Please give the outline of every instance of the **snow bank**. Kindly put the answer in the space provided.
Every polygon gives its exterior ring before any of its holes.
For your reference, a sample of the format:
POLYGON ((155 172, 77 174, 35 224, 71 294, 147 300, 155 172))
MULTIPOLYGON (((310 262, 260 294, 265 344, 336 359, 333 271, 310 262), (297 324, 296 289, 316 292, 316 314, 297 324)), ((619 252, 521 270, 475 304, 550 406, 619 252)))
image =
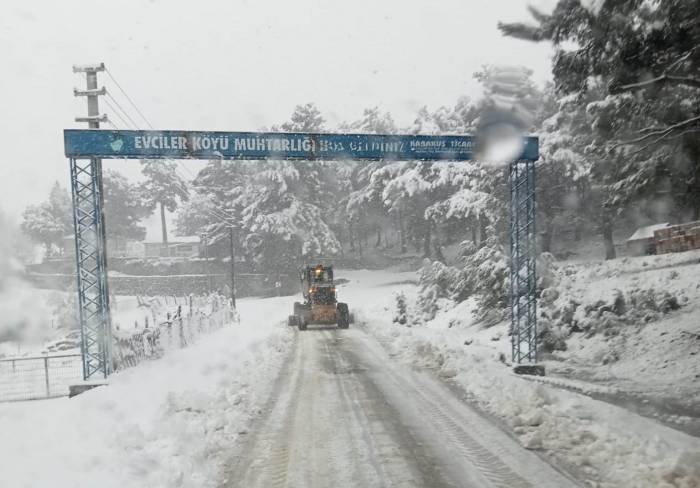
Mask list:
MULTIPOLYGON (((455 380, 476 404, 499 420, 518 437, 525 447, 541 451, 592 485, 604 487, 630 486, 643 487, 683 487, 700 486, 700 440, 619 407, 595 400, 583 395, 532 382, 514 374, 503 361, 511 355, 506 323, 485 329, 473 322, 474 301, 465 301, 454 309, 439 312, 435 319, 424 325, 408 327, 392 323, 395 308, 393 293, 403 291, 410 306, 416 300, 416 287, 384 275, 379 280, 373 274, 368 281, 371 286, 347 291, 353 312, 390 352, 394 357, 416 366, 433 369, 438 376, 455 380), (377 287, 385 289, 387 293, 380 293, 377 287)), ((363 283, 362 276, 357 276, 353 282, 363 283)))
POLYGON ((25 487, 56 486, 87 487, 216 487, 228 451, 264 402, 290 343, 291 331, 282 323, 288 311, 289 299, 264 300, 242 300, 239 307, 242 319, 240 325, 226 327, 206 336, 189 348, 169 352, 161 359, 115 374, 107 387, 101 387, 74 398, 0 405, 0 431, 3 435, 0 451, 3 467, 0 471, 0 486, 25 487))
POLYGON ((547 367, 563 373, 570 368, 573 375, 597 382, 624 382, 623 386, 628 390, 648 393, 652 391, 665 395, 693 396, 700 405, 700 333, 700 250, 681 253, 638 257, 583 264, 555 263, 554 285, 542 292, 541 310, 555 329, 559 327, 566 338, 567 351, 558 351, 547 363, 547 367))

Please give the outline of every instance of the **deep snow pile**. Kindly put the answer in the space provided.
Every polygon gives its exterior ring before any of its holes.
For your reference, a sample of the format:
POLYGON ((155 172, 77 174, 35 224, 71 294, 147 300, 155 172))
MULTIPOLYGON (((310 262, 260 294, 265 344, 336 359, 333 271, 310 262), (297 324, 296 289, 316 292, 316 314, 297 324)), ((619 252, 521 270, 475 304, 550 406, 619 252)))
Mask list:
POLYGON ((283 323, 289 308, 289 299, 267 299, 262 307, 257 300, 242 300, 239 306, 242 319, 240 325, 229 326, 202 337, 200 341, 186 349, 169 352, 162 358, 111 376, 110 384, 74 398, 0 405, 0 430, 5 440, 0 443, 0 486, 25 487, 53 486, 98 487, 198 487, 217 486, 230 447, 240 435, 244 435, 248 424, 264 402, 290 342, 291 332, 283 323))
POLYGON ((409 315, 416 301, 417 287, 405 282, 418 276, 405 275, 397 278, 386 275, 380 280, 375 274, 369 282, 364 280, 362 273, 344 273, 351 281, 368 284, 367 288, 349 289, 346 293, 357 318, 392 353, 403 361, 422 367, 434 369, 439 376, 455 380, 474 402, 501 421, 516 435, 527 448, 539 450, 594 486, 687 487, 700 486, 700 440, 619 407, 580 395, 531 382, 513 374, 510 367, 502 362, 511 354, 506 322, 486 329, 474 322, 475 300, 471 299, 448 311, 439 311, 434 319, 421 325, 408 319, 405 324, 400 324, 402 313, 396 302, 406 301, 409 315))
POLYGON ((693 398, 700 410, 700 250, 682 253, 618 259, 611 261, 580 264, 554 263, 551 275, 551 286, 543 291, 540 306, 544 319, 541 324, 549 328, 554 341, 561 338, 546 365, 554 372, 634 391, 655 392, 664 396, 680 395, 693 398))

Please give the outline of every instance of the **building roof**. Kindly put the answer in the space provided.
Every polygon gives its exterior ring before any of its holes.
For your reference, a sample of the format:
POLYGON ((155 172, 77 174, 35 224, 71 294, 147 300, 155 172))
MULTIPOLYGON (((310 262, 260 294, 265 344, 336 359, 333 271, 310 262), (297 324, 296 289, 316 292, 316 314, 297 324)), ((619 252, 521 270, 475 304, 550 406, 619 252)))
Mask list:
POLYGON ((646 239, 652 239, 654 236, 654 231, 669 227, 670 223, 658 223, 660 224, 655 224, 638 228, 628 239, 628 241, 632 241, 646 239))
MULTIPOLYGON (((200 243, 200 236, 176 236, 176 237, 169 239, 167 245, 187 244, 196 244, 200 243)), ((144 244, 164 244, 159 240, 157 241, 144 241, 144 244)))

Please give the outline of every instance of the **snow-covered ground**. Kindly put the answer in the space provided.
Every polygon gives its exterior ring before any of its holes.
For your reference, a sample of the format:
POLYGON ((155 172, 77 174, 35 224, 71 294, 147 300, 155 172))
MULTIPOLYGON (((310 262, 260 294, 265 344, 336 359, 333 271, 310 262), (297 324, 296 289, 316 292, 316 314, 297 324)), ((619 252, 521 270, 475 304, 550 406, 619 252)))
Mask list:
POLYGON ((69 399, 0 404, 0 457, 3 461, 0 471, 0 486, 15 487, 176 487, 199 487, 214 486, 224 460, 219 456, 242 435, 264 401, 288 346, 291 331, 283 323, 289 308, 289 299, 271 299, 263 301, 242 300, 239 307, 245 319, 241 324, 224 328, 214 332, 188 348, 169 352, 161 359, 145 363, 112 376, 109 385, 69 399))
MULTIPOLYGON (((373 288, 349 291, 358 318, 398 360, 433 370, 439 376, 455 382, 473 402, 500 421, 519 438, 524 446, 541 452, 593 486, 678 487, 700 486, 700 439, 633 413, 629 410, 551 385, 536 383, 514 374, 504 360, 510 357, 510 345, 506 323, 486 329, 472 322, 473 303, 470 299, 424 325, 409 327, 392 323, 395 307, 391 293, 404 292, 409 303, 415 301, 416 287, 399 282, 410 279, 410 275, 386 279, 379 291, 376 285, 381 282, 375 275, 373 288), (366 304, 358 311, 357 303, 366 304)), ((636 269, 646 269, 652 259, 658 267, 680 264, 697 258, 688 254, 634 259, 599 265, 618 277, 636 269)), ((674 318, 666 318, 680 328, 690 327, 698 311, 687 302, 674 318)), ((690 368, 691 361, 660 347, 655 358, 661 364, 683 361, 690 368)), ((698 271, 678 271, 678 291, 689 288, 698 271)), ((655 343, 655 338, 646 343, 642 333, 634 350, 627 351, 630 361, 655 343)), ((674 379, 687 385, 694 376, 670 373, 657 384, 674 379)), ((592 280, 576 284, 594 293, 605 293, 604 289, 592 280)), ((596 386, 570 380, 569 386, 586 390, 596 386)), ((362 281, 362 273, 348 273, 352 282, 362 281)), ((638 368, 651 357, 642 357, 635 362, 638 368)), ((606 274, 591 271, 591 277, 605 278, 606 274)), ((595 356, 588 357, 591 367, 595 362, 595 356)), ((649 368, 648 377, 654 377, 653 368, 649 368)), ((629 369, 633 378, 634 363, 629 369)))
POLYGON ((552 375, 575 379, 612 389, 632 402, 656 405, 663 420, 700 434, 700 250, 682 253, 620 259, 611 261, 559 266, 558 296, 545 311, 562 310, 575 299, 579 304, 574 315, 582 332, 569 334, 566 351, 556 351, 544 361, 552 375))
MULTIPOLYGON (((112 376, 109 385, 71 399, 5 404, 0 404, 0 459, 4 460, 0 475, 0 485, 17 487, 62 486, 207 487, 219 483, 233 448, 246 438, 248 429, 265 405, 296 330, 283 325, 294 297, 240 301, 241 324, 217 330, 186 349, 168 352, 165 356, 112 376)), ((509 344, 505 323, 486 329, 472 322, 473 301, 467 301, 426 324, 410 327, 393 323, 396 292, 403 291, 411 303, 415 298, 417 273, 341 271, 336 274, 349 281, 339 287, 339 300, 348 302, 357 322, 354 326, 376 337, 394 360, 425 369, 465 391, 466 398, 529 449, 538 452, 592 486, 691 487, 700 485, 700 439, 614 405, 552 385, 535 383, 517 375, 501 359, 508 356, 509 344)), ((589 383, 568 379, 569 386, 585 388, 589 383)), ((690 301, 674 313, 691 313, 690 301)), ((615 388, 601 383, 600 388, 615 388)))

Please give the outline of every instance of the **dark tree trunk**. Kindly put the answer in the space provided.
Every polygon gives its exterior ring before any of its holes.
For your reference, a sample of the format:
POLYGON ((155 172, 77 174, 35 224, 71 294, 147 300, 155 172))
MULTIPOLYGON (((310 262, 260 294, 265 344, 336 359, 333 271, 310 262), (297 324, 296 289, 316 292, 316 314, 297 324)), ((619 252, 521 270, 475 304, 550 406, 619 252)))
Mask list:
POLYGON ((616 259, 616 253, 614 245, 613 236, 613 217, 607 214, 603 214, 602 227, 602 232, 605 249, 606 260, 612 259, 616 259))
POLYGON ((554 227, 553 223, 553 219, 545 216, 545 221, 544 230, 541 237, 541 252, 551 252, 551 247, 553 235, 554 227))
POLYGON ((353 226, 352 221, 349 225, 348 234, 349 244, 349 248, 351 252, 354 252, 355 250, 353 226))
POLYGON ((357 234, 357 240, 359 253, 359 257, 362 258, 363 256, 363 244, 362 242, 363 238, 362 233, 362 229, 358 227, 357 234))
POLYGON ((445 263, 445 259, 441 249, 441 247, 440 243, 436 240, 434 242, 433 248, 434 247, 435 258, 439 261, 443 263, 445 263))
POLYGON ((163 204, 161 201, 160 206, 160 212, 162 232, 162 242, 160 256, 169 256, 168 248, 167 243, 168 245, 167 230, 165 214, 165 209, 163 204))
POLYGON ((399 212, 398 222, 399 226, 399 230, 400 242, 401 253, 405 253, 407 252, 407 248, 405 236, 404 224, 403 217, 401 212, 399 212))
POLYGON ((429 258, 431 253, 430 254, 431 238, 431 230, 429 225, 426 225, 426 227, 423 246, 423 257, 425 258, 429 258))
POLYGON ((488 220, 485 216, 481 215, 479 217, 479 234, 480 242, 482 243, 485 241, 486 237, 487 230, 488 220))
POLYGON ((378 228, 377 231, 377 239, 375 244, 375 248, 377 248, 381 247, 381 240, 382 236, 381 232, 381 228, 378 228))
POLYGON ((574 218, 574 238, 577 243, 581 240, 584 228, 584 217, 581 215, 589 215, 585 212, 590 209, 588 200, 589 194, 586 185, 583 180, 578 180, 577 185, 578 203, 576 209, 576 214, 574 218))

